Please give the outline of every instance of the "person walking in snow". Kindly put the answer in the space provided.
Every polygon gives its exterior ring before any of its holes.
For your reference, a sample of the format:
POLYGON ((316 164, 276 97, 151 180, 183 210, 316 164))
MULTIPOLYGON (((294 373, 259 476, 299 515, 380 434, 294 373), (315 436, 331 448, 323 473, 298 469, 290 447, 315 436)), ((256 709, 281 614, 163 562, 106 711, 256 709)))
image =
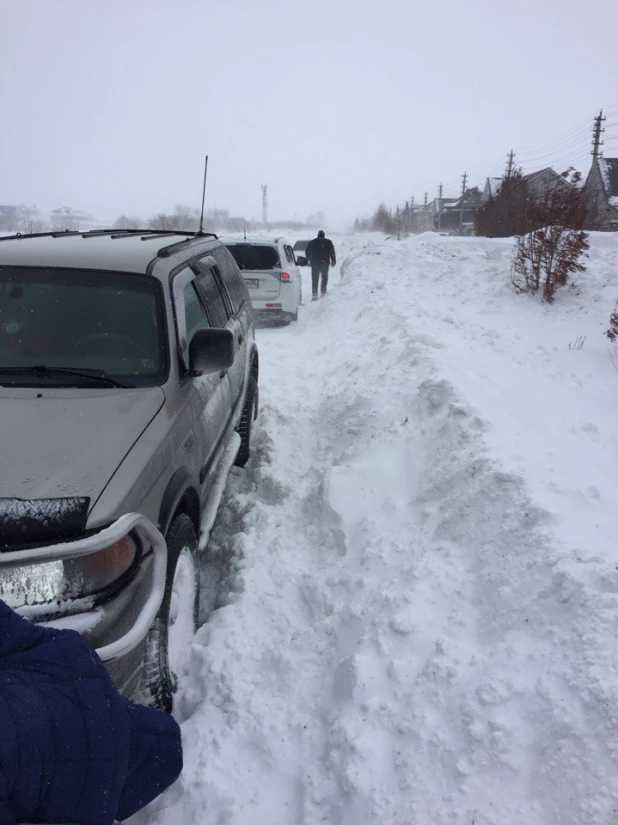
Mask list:
POLYGON ((312 300, 317 300, 318 296, 318 288, 321 280, 321 295, 323 296, 327 290, 329 266, 336 266, 336 256, 334 246, 331 240, 326 238, 324 230, 320 230, 317 236, 308 243, 305 254, 308 262, 312 270, 312 300))
POLYGON ((179 726, 172 717, 160 711, 134 704, 119 694, 95 651, 73 630, 47 628, 35 625, 21 617, 0 600, 0 825, 20 823, 74 823, 78 825, 112 825, 113 821, 126 819, 154 799, 178 777, 182 768, 182 746, 179 726))

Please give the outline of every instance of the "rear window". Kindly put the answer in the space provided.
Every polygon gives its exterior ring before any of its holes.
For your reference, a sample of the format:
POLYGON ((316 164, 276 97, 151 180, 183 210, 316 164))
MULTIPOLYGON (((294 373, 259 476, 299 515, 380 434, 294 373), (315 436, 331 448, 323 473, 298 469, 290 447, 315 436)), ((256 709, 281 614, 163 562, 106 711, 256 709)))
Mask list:
POLYGON ((241 270, 268 270, 282 267, 277 249, 271 246, 262 246, 246 244, 234 244, 227 247, 241 270))

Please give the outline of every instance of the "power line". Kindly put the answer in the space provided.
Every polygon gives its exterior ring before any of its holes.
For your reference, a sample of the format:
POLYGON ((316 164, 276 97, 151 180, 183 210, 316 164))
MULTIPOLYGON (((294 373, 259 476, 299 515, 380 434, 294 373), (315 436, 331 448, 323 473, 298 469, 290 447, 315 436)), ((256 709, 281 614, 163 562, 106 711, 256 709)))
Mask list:
POLYGON ((589 131, 588 134, 577 139, 567 144, 559 146, 549 152, 536 155, 520 153, 517 153, 518 158, 521 158, 525 160, 540 160, 553 157, 557 154, 571 149, 589 144, 589 131))
POLYGON ((572 127, 565 132, 553 138, 546 142, 521 147, 521 153, 531 153, 539 151, 543 151, 556 143, 559 143, 570 138, 577 132, 582 131, 588 127, 596 113, 590 115, 583 121, 572 127))
POLYGON ((565 139, 546 146, 537 148, 535 151, 518 151, 517 155, 522 156, 543 155, 569 147, 589 138, 590 130, 590 124, 588 124, 586 128, 581 130, 577 133, 565 139))

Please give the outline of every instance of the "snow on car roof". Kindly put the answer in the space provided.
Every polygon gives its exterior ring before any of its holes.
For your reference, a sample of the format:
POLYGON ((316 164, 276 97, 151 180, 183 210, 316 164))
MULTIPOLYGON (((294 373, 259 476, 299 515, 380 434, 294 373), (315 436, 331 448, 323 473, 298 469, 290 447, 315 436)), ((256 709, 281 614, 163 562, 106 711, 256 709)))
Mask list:
POLYGON ((103 269, 126 272, 144 273, 151 262, 157 259, 161 250, 180 243, 191 242, 179 249, 177 254, 182 259, 193 257, 202 248, 206 251, 217 240, 212 236, 198 238, 181 234, 161 233, 127 234, 120 231, 118 233, 100 234, 49 234, 38 236, 5 239, 0 242, 0 266, 36 266, 103 269))

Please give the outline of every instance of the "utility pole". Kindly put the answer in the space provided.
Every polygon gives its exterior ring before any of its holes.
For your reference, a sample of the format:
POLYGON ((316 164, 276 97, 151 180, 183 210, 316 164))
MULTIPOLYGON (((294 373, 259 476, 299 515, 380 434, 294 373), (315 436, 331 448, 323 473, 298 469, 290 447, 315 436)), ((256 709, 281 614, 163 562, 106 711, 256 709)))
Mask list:
POLYGON ((438 213, 438 231, 442 230, 441 229, 441 220, 442 202, 443 186, 440 182, 439 188, 439 192, 438 213))
POLYGON ((262 222, 266 228, 268 222, 268 197, 267 192, 268 188, 266 184, 261 185, 262 197, 262 222))
POLYGON ((506 180, 512 177, 514 165, 513 164, 514 158, 514 154, 512 150, 507 156, 507 166, 505 176, 506 180))
POLYGON ((607 119, 603 115, 603 110, 601 110, 599 115, 594 118, 593 137, 593 152, 592 150, 593 163, 602 153, 599 148, 604 145, 604 142, 600 140, 601 134, 606 131, 602 127, 602 123, 607 119))
POLYGON ((461 236, 463 233, 463 222, 464 204, 465 194, 466 192, 467 174, 465 171, 462 177, 462 192, 460 202, 460 221, 459 232, 461 236))

